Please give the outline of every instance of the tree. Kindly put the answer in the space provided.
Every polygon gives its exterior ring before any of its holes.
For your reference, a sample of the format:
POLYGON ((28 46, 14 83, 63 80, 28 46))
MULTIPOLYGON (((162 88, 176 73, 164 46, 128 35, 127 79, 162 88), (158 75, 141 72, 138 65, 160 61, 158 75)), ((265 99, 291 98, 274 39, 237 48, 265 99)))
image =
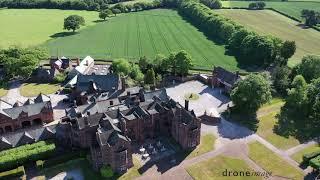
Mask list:
POLYGON ((200 2, 204 4, 210 8, 213 9, 220 9, 222 6, 222 4, 220 0, 200 0, 200 2))
POLYGON ((2 50, 0 53, 0 63, 2 63, 4 67, 5 73, 5 74, 9 79, 15 77, 28 78, 36 67, 37 67, 40 61, 41 60, 46 59, 48 58, 48 54, 46 49, 40 48, 30 48, 26 49, 20 48, 10 48, 6 50, 2 50))
POLYGON ((189 71, 192 66, 192 62, 191 57, 186 51, 183 50, 179 52, 175 55, 175 63, 177 67, 177 71, 176 71, 179 75, 183 76, 187 75, 189 71))
POLYGON ((280 52, 280 53, 283 58, 287 59, 291 58, 294 54, 296 50, 296 46, 295 41, 285 41, 282 45, 280 52))
POLYGON ((149 68, 151 69, 148 69, 146 74, 145 75, 145 83, 148 84, 153 84, 151 85, 155 84, 155 73, 153 69, 154 68, 149 68))
POLYGON ((260 10, 265 9, 263 8, 267 5, 263 2, 253 2, 249 4, 248 7, 249 9, 254 10, 260 10))
POLYGON ((100 170, 100 173, 102 177, 107 178, 111 178, 114 174, 110 166, 108 166, 104 165, 100 170))
POLYGON ((131 65, 130 64, 127 60, 123 59, 117 59, 112 62, 111 68, 113 72, 118 74, 122 76, 126 76, 129 75, 131 69, 131 65))
POLYGON ((305 101, 306 97, 307 84, 303 76, 299 75, 297 75, 291 84, 292 88, 289 90, 288 91, 288 96, 286 99, 286 105, 287 105, 292 108, 294 108, 297 110, 301 108, 305 101))
POLYGON ((138 65, 134 64, 132 64, 129 75, 130 75, 131 78, 139 82, 142 82, 144 77, 144 76, 140 69, 138 65))
POLYGON ((85 21, 84 18, 78 15, 72 15, 68 16, 68 17, 64 19, 64 29, 71 30, 74 32, 76 31, 74 30, 81 28, 79 27, 85 25, 85 21))
POLYGON ((237 82, 235 88, 232 90, 231 95, 231 99, 235 105, 235 108, 242 112, 250 114, 255 113, 261 105, 267 102, 271 99, 271 88, 270 83, 263 75, 259 74, 250 74, 244 79, 237 82))
POLYGON ((99 18, 103 19, 104 20, 108 17, 112 16, 113 14, 111 10, 109 9, 104 9, 106 10, 101 10, 99 14, 99 18))
POLYGON ((305 25, 308 26, 313 26, 319 23, 320 23, 320 13, 318 12, 313 11, 315 10, 311 10, 303 9, 301 12, 301 18, 302 16, 305 20, 305 25))
POLYGON ((113 8, 112 11, 115 16, 116 16, 116 15, 121 13, 121 10, 116 8, 113 8))
POLYGON ((320 56, 313 55, 309 55, 304 57, 303 58, 300 64, 299 64, 293 69, 293 73, 294 75, 298 75, 300 74, 304 77, 307 82, 311 82, 312 79, 316 79, 320 77, 320 56))
POLYGON ((282 95, 287 95, 287 89, 289 88, 291 81, 290 83, 290 78, 291 70, 286 66, 278 66, 274 68, 271 75, 272 75, 272 79, 273 85, 277 92, 282 95))
POLYGON ((150 66, 149 61, 146 56, 142 56, 144 57, 140 57, 138 63, 140 68, 143 73, 146 73, 149 68, 151 65, 150 66))
POLYGON ((140 3, 135 3, 133 6, 133 7, 135 10, 136 11, 140 11, 142 8, 140 3))

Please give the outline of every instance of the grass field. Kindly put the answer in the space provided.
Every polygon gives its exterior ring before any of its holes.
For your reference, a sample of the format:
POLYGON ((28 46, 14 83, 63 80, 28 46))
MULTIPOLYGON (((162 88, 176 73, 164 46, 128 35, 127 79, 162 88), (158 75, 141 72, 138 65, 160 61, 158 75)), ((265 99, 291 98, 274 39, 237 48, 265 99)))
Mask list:
POLYGON ((36 45, 41 44, 50 39, 53 38, 49 36, 59 35, 57 33, 63 32, 63 19, 69 15, 75 14, 80 15, 84 17, 86 21, 86 26, 95 24, 93 21, 98 19, 98 12, 86 11, 60 10, 40 9, 0 9, 0 24, 2 24, 0 31, 0 35, 1 39, 0 44, 0 48, 6 48, 13 45, 21 46, 23 47, 36 45))
POLYGON ((303 149, 303 150, 297 152, 291 156, 296 162, 301 163, 303 162, 303 155, 317 151, 319 151, 320 149, 320 145, 316 144, 303 149))
POLYGON ((230 70, 234 70, 238 69, 236 61, 234 57, 225 55, 225 47, 216 44, 212 41, 207 39, 204 34, 198 31, 195 27, 188 23, 179 16, 177 12, 173 10, 161 9, 146 11, 136 12, 120 15, 111 19, 106 22, 101 22, 94 26, 82 30, 78 34, 49 41, 46 45, 48 46, 52 54, 58 51, 62 54, 68 56, 82 56, 90 55, 96 58, 125 58, 136 61, 138 57, 145 56, 152 58, 157 54, 162 54, 167 55, 171 52, 183 49, 189 52, 194 60, 193 62, 196 66, 212 68, 213 65, 222 66, 230 70))
POLYGON ((27 97, 34 97, 41 93, 44 94, 52 94, 56 92, 60 87, 60 85, 58 84, 42 84, 30 83, 26 83, 22 85, 19 90, 20 90, 21 95, 27 97))
MULTIPOLYGON (((318 0, 316 0, 312 2, 272 2, 265 1, 266 5, 266 8, 273 8, 283 13, 287 14, 296 18, 302 20, 301 15, 301 11, 304 9, 308 9, 313 10, 320 11, 320 1, 318 0)), ((222 1, 223 7, 243 7, 247 8, 251 1, 222 1)))
POLYGON ((273 131, 273 129, 276 124, 277 120, 276 115, 280 112, 280 108, 283 106, 284 102, 282 99, 276 98, 269 103, 264 105, 259 109, 257 113, 259 117, 259 122, 257 132, 258 135, 265 139, 272 144, 277 147, 284 150, 288 149, 301 143, 298 140, 291 136, 287 138, 288 137, 281 136, 277 134, 273 131))
POLYGON ((227 169, 229 171, 238 171, 236 172, 245 171, 243 172, 249 171, 249 172, 253 171, 244 161, 240 159, 222 156, 217 156, 217 157, 198 163, 191 166, 187 167, 187 172, 191 175, 193 179, 198 180, 208 180, 223 179, 227 180, 230 179, 245 180, 249 179, 252 180, 259 179, 263 179, 262 177, 258 177, 250 176, 252 177, 242 176, 233 176, 231 177, 223 176, 223 172, 227 169))
POLYGON ((228 17, 241 24, 256 32, 275 36, 280 38, 284 40, 293 40, 296 42, 297 48, 295 55, 289 60, 289 65, 294 65, 301 61, 301 58, 306 54, 320 54, 320 32, 313 29, 304 29, 298 26, 298 22, 292 20, 284 16, 272 11, 268 10, 253 11, 251 10, 233 9, 231 10, 228 9, 224 10, 216 10, 215 12, 224 16, 228 17))
POLYGON ((256 163, 265 170, 272 173, 273 177, 274 175, 279 176, 286 177, 289 179, 299 180, 303 179, 304 176, 301 170, 297 169, 289 164, 287 162, 267 148, 263 145, 258 142, 254 142, 249 144, 249 157, 256 163))

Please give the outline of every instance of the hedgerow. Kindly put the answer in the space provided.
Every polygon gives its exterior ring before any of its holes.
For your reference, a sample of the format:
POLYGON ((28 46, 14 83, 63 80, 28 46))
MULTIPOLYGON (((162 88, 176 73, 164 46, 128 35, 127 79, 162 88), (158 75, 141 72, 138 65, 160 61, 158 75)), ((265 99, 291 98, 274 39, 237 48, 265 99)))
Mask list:
POLYGON ((47 141, 41 141, 36 143, 24 145, 19 147, 8 150, 7 150, 0 152, 0 171, 2 171, 15 168, 26 163, 36 161, 40 159, 46 159, 50 157, 55 152, 56 148, 55 144, 53 142, 47 141))

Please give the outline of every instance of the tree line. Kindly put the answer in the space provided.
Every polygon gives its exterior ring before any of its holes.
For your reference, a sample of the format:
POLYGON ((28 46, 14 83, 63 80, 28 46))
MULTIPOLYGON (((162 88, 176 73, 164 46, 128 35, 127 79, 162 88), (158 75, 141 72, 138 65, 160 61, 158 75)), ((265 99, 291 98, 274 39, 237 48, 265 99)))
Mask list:
POLYGON ((182 50, 181 51, 172 53, 168 56, 160 55, 162 54, 157 55, 154 59, 148 59, 146 56, 139 58, 138 63, 131 63, 124 59, 117 59, 112 62, 111 71, 120 75, 121 76, 129 77, 139 83, 143 85, 154 85, 160 81, 164 75, 171 74, 180 76, 184 76, 188 75, 189 71, 193 66, 191 57, 186 51, 182 50))
POLYGON ((29 9, 34 8, 56 9, 71 10, 81 10, 98 11, 101 9, 105 9, 111 4, 128 1, 129 0, 66 0, 62 1, 54 0, 4 0, 0 1, 0 7, 29 9))
POLYGON ((308 26, 314 26, 318 24, 320 24, 320 12, 319 12, 312 10, 305 9, 301 11, 301 18, 302 16, 305 20, 305 25, 308 26))
POLYGON ((296 46, 294 41, 287 41, 283 42, 281 39, 271 36, 263 36, 251 31, 229 19, 217 14, 214 14, 210 8, 201 3, 190 0, 183 1, 177 1, 177 8, 180 14, 187 18, 192 23, 207 35, 210 39, 216 39, 227 45, 227 48, 231 54, 237 57, 239 63, 262 66, 266 67, 272 64, 287 64, 288 59, 295 53, 296 46))

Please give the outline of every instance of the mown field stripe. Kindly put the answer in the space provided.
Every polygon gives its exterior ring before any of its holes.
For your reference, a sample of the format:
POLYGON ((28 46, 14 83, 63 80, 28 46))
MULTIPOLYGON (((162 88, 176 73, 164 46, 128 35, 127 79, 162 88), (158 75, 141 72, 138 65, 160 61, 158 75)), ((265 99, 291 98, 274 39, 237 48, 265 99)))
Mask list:
POLYGON ((149 23, 147 22, 146 15, 143 15, 144 19, 144 22, 146 22, 145 25, 146 23, 147 30, 149 37, 150 40, 153 48, 154 52, 158 53, 158 51, 155 44, 153 37, 150 30, 149 23))
POLYGON ((192 45, 194 49, 196 49, 201 56, 207 61, 209 61, 209 59, 203 54, 202 50, 198 48, 198 46, 194 44, 194 43, 185 33, 174 21, 170 16, 169 18, 170 20, 175 26, 182 34, 185 39, 192 45))
POLYGON ((141 39, 140 36, 140 26, 138 18, 139 20, 139 18, 136 14, 136 18, 137 30, 137 37, 138 45, 139 53, 139 57, 143 56, 142 55, 141 39))
POLYGON ((158 21, 155 20, 153 16, 151 19, 153 20, 151 21, 155 23, 154 24, 159 35, 160 35, 163 42, 168 52, 171 52, 171 50, 166 39, 165 38, 162 32, 162 30, 161 32, 159 26, 158 21))

